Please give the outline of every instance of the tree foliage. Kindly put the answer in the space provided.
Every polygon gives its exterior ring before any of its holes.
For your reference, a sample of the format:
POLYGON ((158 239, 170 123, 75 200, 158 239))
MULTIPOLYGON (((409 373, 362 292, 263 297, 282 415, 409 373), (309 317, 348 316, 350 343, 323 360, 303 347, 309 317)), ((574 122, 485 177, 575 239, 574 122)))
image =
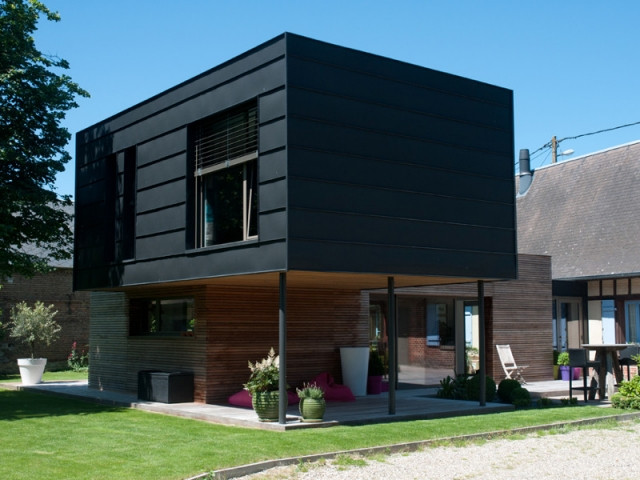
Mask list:
POLYGON ((88 97, 87 93, 63 73, 70 66, 64 59, 43 54, 37 49, 32 35, 41 16, 50 21, 58 22, 61 17, 36 0, 0 0, 0 199, 0 279, 16 273, 29 276, 40 271, 46 271, 52 261, 71 258, 72 247, 70 196, 57 196, 53 189, 56 175, 71 158, 65 148, 71 136, 67 129, 60 125, 67 111, 78 106, 75 100, 77 96, 88 97))
POLYGON ((29 307, 26 302, 21 302, 11 309, 11 322, 9 325, 9 332, 10 336, 20 340, 29 346, 31 357, 35 359, 36 345, 40 344, 49 345, 58 338, 62 327, 53 319, 58 312, 54 310, 54 305, 45 306, 42 302, 36 302, 33 307, 29 307))

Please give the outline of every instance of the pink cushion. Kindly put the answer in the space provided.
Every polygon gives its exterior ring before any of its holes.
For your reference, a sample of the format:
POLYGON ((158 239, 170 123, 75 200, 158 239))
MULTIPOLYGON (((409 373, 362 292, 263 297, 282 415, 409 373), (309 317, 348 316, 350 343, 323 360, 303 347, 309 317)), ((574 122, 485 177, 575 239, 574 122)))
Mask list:
POLYGON ((328 372, 324 372, 319 375, 310 383, 314 383, 325 392, 325 401, 336 401, 345 402, 356 401, 355 397, 349 387, 345 385, 336 384, 332 376, 328 372))
MULTIPOLYGON (((250 395, 248 391, 243 389, 235 394, 231 395, 228 399, 228 403, 232 405, 248 408, 252 408, 252 400, 250 395)), ((288 396, 288 404, 291 405, 298 403, 299 400, 297 394, 292 392, 287 392, 288 396)))

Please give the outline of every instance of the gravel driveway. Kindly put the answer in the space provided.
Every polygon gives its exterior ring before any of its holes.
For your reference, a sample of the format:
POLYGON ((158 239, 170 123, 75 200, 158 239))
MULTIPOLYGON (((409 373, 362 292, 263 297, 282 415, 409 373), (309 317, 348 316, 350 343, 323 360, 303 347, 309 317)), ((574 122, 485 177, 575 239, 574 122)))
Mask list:
POLYGON ((294 466, 280 467, 240 478, 245 479, 292 480, 347 479, 351 480, 376 478, 384 480, 443 479, 473 480, 528 479, 630 479, 637 480, 640 476, 640 422, 626 422, 614 427, 597 427, 558 433, 541 432, 507 439, 496 439, 463 446, 429 447, 417 452, 346 460, 331 460, 302 467, 294 466))

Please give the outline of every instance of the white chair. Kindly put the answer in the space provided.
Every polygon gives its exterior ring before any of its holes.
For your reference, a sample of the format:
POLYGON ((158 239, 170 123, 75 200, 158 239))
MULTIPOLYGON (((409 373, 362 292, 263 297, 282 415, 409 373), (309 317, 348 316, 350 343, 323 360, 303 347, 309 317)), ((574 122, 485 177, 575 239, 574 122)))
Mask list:
POLYGON ((518 366, 515 361, 511 350, 510 345, 496 345, 496 346, 505 375, 505 379, 514 379, 518 381, 522 384, 526 383, 522 375, 523 370, 529 367, 526 365, 522 365, 518 366))

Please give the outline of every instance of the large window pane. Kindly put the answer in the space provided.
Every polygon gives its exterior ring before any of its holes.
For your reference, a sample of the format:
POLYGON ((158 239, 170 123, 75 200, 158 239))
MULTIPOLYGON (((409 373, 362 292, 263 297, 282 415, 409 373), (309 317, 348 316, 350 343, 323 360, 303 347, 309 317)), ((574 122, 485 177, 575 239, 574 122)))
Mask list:
POLYGON ((243 190, 243 164, 206 175, 203 182, 204 220, 204 246, 206 246, 243 240, 243 224, 242 220, 243 204, 242 194, 243 190))

